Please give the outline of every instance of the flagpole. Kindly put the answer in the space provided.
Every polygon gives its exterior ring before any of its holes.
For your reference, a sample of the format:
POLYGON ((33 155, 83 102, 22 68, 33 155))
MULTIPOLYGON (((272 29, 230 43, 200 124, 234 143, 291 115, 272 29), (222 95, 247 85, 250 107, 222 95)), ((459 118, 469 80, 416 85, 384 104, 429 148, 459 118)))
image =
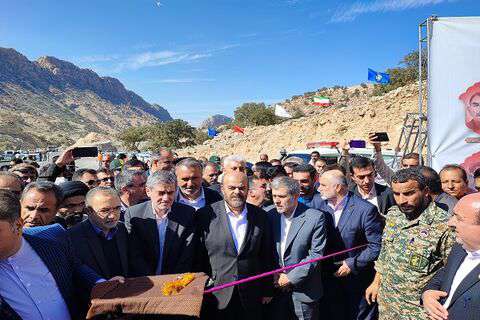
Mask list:
POLYGON ((417 146, 419 157, 419 163, 422 163, 422 137, 423 125, 422 120, 423 110, 422 106, 423 102, 422 73, 422 45, 423 41, 422 36, 422 31, 424 24, 427 22, 425 21, 419 25, 418 32, 418 72, 419 76, 418 103, 418 129, 417 142, 417 146))

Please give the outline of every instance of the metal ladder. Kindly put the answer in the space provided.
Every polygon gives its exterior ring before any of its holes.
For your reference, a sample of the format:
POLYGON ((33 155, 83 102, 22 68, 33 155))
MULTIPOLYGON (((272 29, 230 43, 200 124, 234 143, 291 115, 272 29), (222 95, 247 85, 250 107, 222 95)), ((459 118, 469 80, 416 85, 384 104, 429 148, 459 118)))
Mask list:
MULTIPOLYGON (((425 146, 427 142, 427 117, 422 113, 419 121, 419 113, 407 113, 405 117, 401 133, 395 150, 396 154, 395 161, 397 161, 406 154, 414 152, 419 152, 421 157, 423 157, 423 151, 425 146), (421 121, 421 128, 419 126, 421 121)), ((396 162, 395 165, 399 165, 396 162)))

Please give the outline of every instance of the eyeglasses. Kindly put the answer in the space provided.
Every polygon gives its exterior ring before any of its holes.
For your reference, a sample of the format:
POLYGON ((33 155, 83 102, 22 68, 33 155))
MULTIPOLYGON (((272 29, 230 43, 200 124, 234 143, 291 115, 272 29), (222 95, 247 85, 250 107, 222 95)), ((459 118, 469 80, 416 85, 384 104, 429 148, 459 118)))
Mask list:
POLYGON ((102 182, 106 182, 110 181, 112 182, 114 181, 114 177, 106 177, 98 180, 102 182))
POLYGON ((120 207, 108 208, 102 209, 96 212, 98 212, 98 213, 103 215, 107 215, 111 213, 117 213, 121 211, 121 207, 119 206, 120 207))
POLYGON ((85 183, 90 186, 98 184, 98 180, 89 180, 85 183))

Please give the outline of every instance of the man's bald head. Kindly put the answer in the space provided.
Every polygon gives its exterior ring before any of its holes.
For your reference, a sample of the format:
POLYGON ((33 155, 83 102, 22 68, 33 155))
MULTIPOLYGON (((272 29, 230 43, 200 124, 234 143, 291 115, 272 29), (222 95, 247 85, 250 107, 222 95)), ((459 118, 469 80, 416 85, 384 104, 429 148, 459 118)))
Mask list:
POLYGON ((231 172, 224 173, 222 182, 224 185, 232 181, 236 182, 234 183, 240 182, 246 184, 248 187, 248 179, 245 173, 237 171, 229 171, 231 172))
POLYGON ((480 250, 480 193, 475 193, 473 194, 466 195, 460 199, 454 208, 454 213, 448 222, 449 226, 454 229, 457 242, 461 244, 464 249, 468 251, 475 251, 480 250))
POLYGON ((480 225, 480 193, 471 193, 473 194, 466 195, 459 200, 454 208, 454 212, 458 211, 466 214, 466 216, 471 217, 473 221, 480 225))
POLYGON ((344 185, 346 186, 347 184, 346 178, 344 174, 339 170, 333 169, 335 170, 329 170, 323 173, 321 177, 325 176, 325 179, 331 183, 331 184, 344 185))
POLYGON ((340 170, 335 169, 329 170, 324 172, 321 176, 319 180, 319 190, 323 197, 327 199, 334 199, 345 195, 347 191, 347 183, 345 175, 340 170))

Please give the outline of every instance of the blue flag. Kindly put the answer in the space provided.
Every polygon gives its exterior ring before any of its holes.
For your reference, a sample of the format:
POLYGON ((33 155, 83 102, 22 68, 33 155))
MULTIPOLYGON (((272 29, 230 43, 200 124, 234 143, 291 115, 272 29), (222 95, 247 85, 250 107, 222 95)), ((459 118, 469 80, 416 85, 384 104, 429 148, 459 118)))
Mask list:
POLYGON ((214 136, 218 135, 218 131, 214 128, 208 128, 208 136, 211 137, 216 137, 214 136))
POLYGON ((390 75, 386 73, 377 72, 369 68, 368 71, 368 80, 383 84, 387 84, 390 83, 390 75))

